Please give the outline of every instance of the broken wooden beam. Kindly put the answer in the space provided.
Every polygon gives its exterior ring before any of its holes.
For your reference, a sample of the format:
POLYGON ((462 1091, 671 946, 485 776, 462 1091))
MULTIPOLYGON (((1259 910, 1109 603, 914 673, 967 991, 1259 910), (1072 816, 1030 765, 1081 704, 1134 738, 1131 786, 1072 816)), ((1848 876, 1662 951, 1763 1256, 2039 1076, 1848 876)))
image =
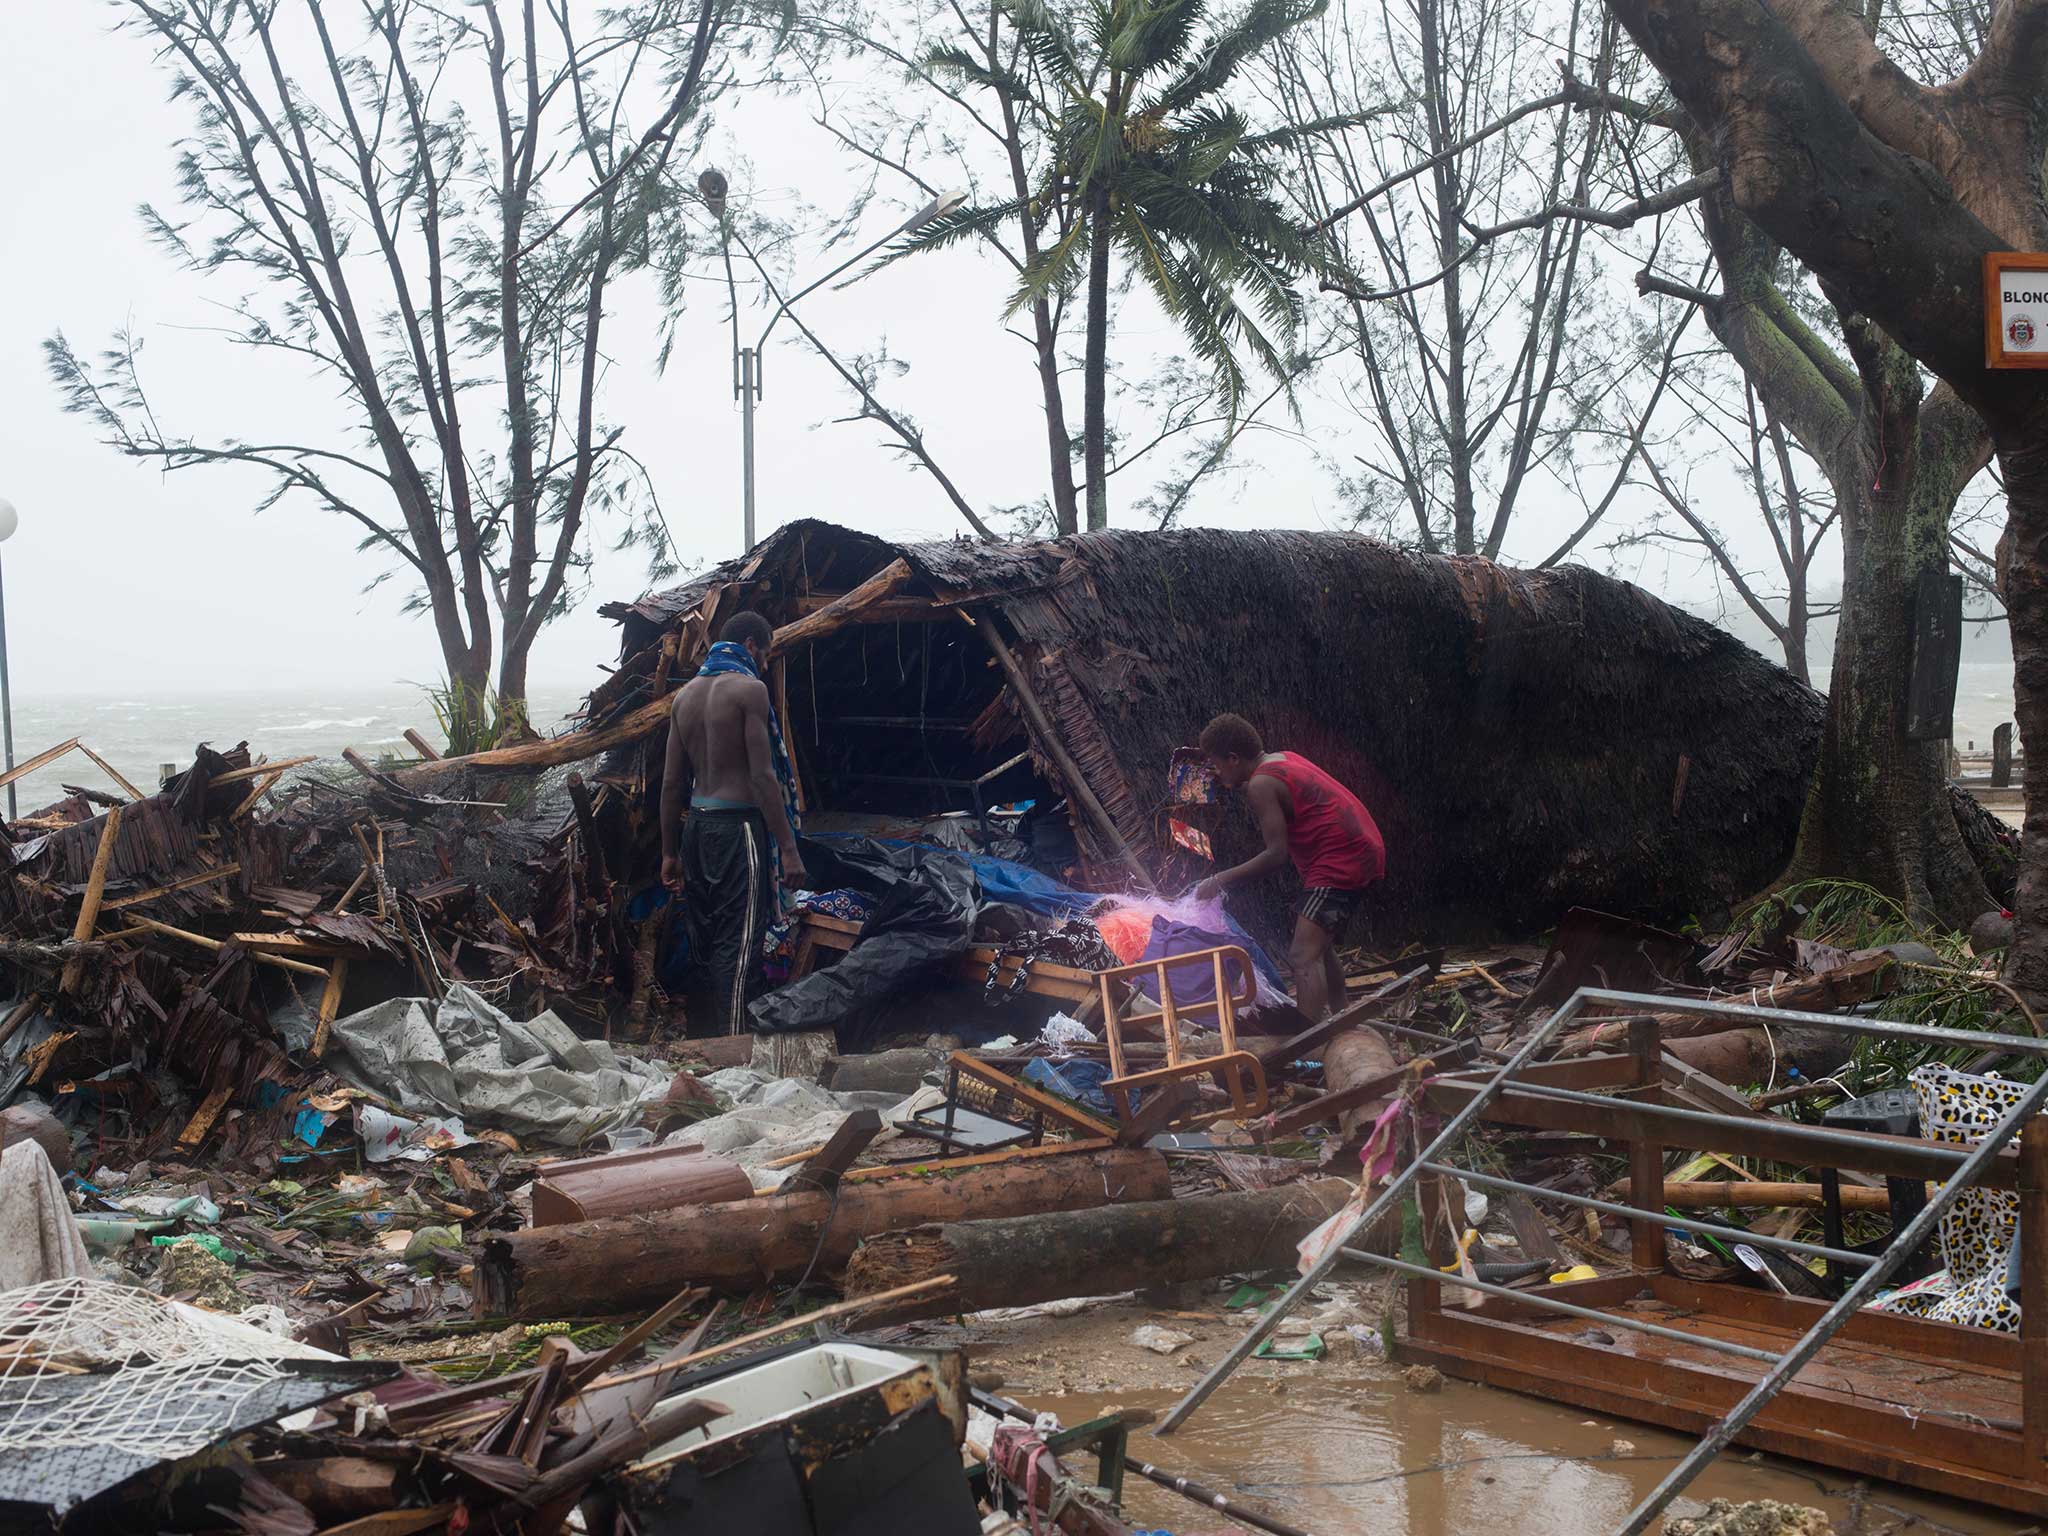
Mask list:
POLYGON ((344 991, 348 961, 346 955, 331 960, 318 1007, 316 1026, 311 1045, 311 1053, 316 1060, 324 1054, 331 1028, 338 1015, 344 991))
MULTIPOLYGON (((1676 1210, 1824 1208, 1823 1188, 1819 1183, 1777 1182, 1742 1179, 1665 1182, 1664 1203, 1676 1210)), ((1843 1211, 1888 1211, 1891 1205, 1887 1188, 1865 1188, 1843 1184, 1840 1191, 1843 1211)), ((1625 1181, 1620 1187, 1623 1197, 1628 1190, 1625 1181)))
POLYGON ((233 1081, 226 1081, 216 1087, 199 1106, 177 1138, 179 1146, 189 1152, 199 1147, 225 1108, 233 1090, 233 1081))
POLYGON ((811 1191, 531 1229, 489 1237, 477 1265, 475 1292, 479 1315, 533 1317, 615 1313, 666 1302, 681 1285, 701 1285, 743 1293, 775 1279, 793 1279, 814 1266, 818 1274, 837 1273, 864 1237, 934 1221, 1084 1208, 1121 1200, 1159 1202, 1172 1194, 1163 1156, 1148 1150, 1110 1149, 994 1162, 936 1177, 845 1178, 836 1194, 811 1191))
POLYGON ((911 580, 914 573, 906 560, 898 558, 860 584, 816 611, 775 630, 770 645, 771 657, 826 636, 846 625, 857 621, 867 607, 890 597, 911 580))
POLYGON ((837 1188, 842 1177, 883 1128, 879 1112, 873 1109, 860 1109, 849 1114, 827 1141, 806 1159, 781 1187, 781 1192, 790 1193, 807 1187, 829 1191, 837 1188))
POLYGON ((77 748, 133 800, 140 800, 147 797, 122 775, 115 768, 81 740, 77 748))
POLYGON ((235 862, 182 878, 144 891, 103 902, 101 911, 116 911, 231 878, 240 873, 240 862, 235 862))
MULTIPOLYGON (((102 901, 111 858, 117 840, 123 812, 119 806, 106 813, 72 937, 75 943, 83 943, 92 937, 102 901)), ((66 961, 60 980, 60 992, 68 994, 74 991, 82 978, 84 959, 83 955, 75 955, 66 961)))
POLYGON ((79 745, 79 739, 74 736, 0 773, 0 787, 5 787, 12 784, 52 762, 79 745))
POLYGON ((1031 728, 1035 745, 1051 758, 1071 799, 1083 809, 1100 835, 1145 892, 1157 891, 1151 874, 1135 854, 1080 769, 1026 677, 1022 667, 992 622, 977 622, 960 609, 961 617, 974 627, 1005 674, 1013 696, 1031 728))
POLYGON ((1332 1178, 1293 1183, 1271 1190, 945 1222, 879 1234, 862 1245, 847 1267, 845 1289, 854 1297, 883 1292, 946 1272, 957 1277, 956 1289, 882 1314, 894 1319, 1013 1306, 1207 1279, 1227 1273, 1294 1268, 1298 1241, 1344 1206, 1357 1189, 1352 1181, 1332 1178))
MULTIPOLYGON (((226 945, 221 941, 148 918, 137 916, 130 921, 135 925, 164 936, 173 938, 216 953, 220 952, 226 945)), ((249 951, 252 960, 304 974, 320 977, 324 981, 328 973, 322 967, 280 955, 249 951)))
POLYGON ((402 733, 405 740, 419 752, 423 760, 431 762, 442 760, 442 754, 431 746, 420 733, 411 728, 406 728, 402 733))

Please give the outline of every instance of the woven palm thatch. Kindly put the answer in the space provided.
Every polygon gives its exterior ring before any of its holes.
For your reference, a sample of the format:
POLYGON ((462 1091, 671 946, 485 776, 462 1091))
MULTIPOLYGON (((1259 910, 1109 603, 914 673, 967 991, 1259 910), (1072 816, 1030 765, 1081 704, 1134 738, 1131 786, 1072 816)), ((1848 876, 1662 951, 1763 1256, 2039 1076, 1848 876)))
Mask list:
MULTIPOLYGON (((1064 749, 1140 857, 1159 855, 1166 763, 1217 711, 1236 710, 1260 727, 1269 748, 1304 752, 1361 794, 1385 832, 1390 869, 1373 905, 1405 931, 1529 931, 1576 904, 1665 918, 1709 912, 1757 891, 1781 870, 1791 850, 1822 724, 1823 698, 1728 634, 1631 586, 1581 568, 1517 572, 1480 559, 1417 556, 1360 536, 1292 531, 1113 531, 1032 544, 892 543, 818 520, 783 527, 749 555, 675 590, 604 610, 623 624, 623 666, 590 701, 594 720, 644 700, 656 682, 661 638, 687 622, 697 636, 744 605, 787 623, 806 594, 847 591, 901 558, 912 570, 888 611, 922 600, 994 625, 1020 659, 1064 749)), ((1084 824, 1082 842, 1107 871, 1114 849, 1084 824)), ((1223 834, 1226 857, 1242 844, 1243 826, 1223 834)), ((1043 767, 1054 755, 1032 738, 1043 767)))

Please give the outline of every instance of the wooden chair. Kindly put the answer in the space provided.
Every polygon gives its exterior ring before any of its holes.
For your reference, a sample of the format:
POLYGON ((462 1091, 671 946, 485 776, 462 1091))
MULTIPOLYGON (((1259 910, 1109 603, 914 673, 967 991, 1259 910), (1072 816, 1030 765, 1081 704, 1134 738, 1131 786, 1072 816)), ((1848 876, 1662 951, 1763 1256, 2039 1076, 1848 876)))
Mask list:
POLYGON ((1097 973, 1112 1074, 1102 1085, 1126 1128, 1143 1124, 1148 1134, 1172 1123, 1194 1124, 1228 1115, 1249 1119, 1263 1115, 1269 1106, 1265 1073, 1257 1057, 1239 1047, 1236 1032, 1236 1007, 1251 1001, 1256 983, 1251 959, 1242 947, 1230 945, 1147 961, 1097 973), (1230 1109, 1177 1121, 1167 1117, 1155 1126, 1149 1113, 1141 1120, 1135 1106, 1135 1090, 1156 1086, 1168 1099, 1177 1097, 1176 1085, 1206 1076, 1212 1078, 1231 1098, 1230 1109), (1134 1073, 1127 1070, 1123 1029, 1157 1023, 1166 1047, 1167 1065, 1134 1073), (1186 1057, 1180 1034, 1181 1021, 1214 1015, 1224 1049, 1213 1056, 1186 1057), (1115 984, 1147 975, 1153 975, 1161 1006, 1154 1013, 1120 1014, 1115 984), (1212 999, 1182 1004, 1173 995, 1172 974, 1207 962, 1215 986, 1212 999))

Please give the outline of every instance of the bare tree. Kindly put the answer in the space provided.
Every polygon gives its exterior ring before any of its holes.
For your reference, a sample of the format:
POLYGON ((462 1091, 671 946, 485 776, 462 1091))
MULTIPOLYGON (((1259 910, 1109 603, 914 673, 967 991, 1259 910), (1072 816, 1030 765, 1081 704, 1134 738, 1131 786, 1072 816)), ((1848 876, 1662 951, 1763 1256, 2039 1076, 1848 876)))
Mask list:
MULTIPOLYGON (((1304 219, 1335 240, 1344 267, 1365 278, 1324 281, 1340 298, 1351 364, 1324 371, 1331 389, 1368 430, 1368 447, 1353 446, 1344 483, 1359 520, 1425 550, 1503 556, 1517 506, 1534 481, 1583 501, 1592 515, 1545 563, 1566 557, 1613 503, 1666 389, 1686 320, 1681 309, 1652 320, 1618 311, 1601 224, 1623 230, 1666 209, 1640 199, 1642 142, 1651 128, 1606 105, 1637 66, 1615 46, 1615 28, 1597 8, 1516 0, 1341 0, 1281 43, 1269 82, 1275 109, 1296 122, 1317 122, 1392 103, 1389 116, 1367 128, 1302 140, 1298 182, 1304 219), (1527 81, 1540 70, 1560 81, 1550 96, 1526 99, 1527 81)), ((1659 247, 1654 225, 1645 241, 1631 236, 1630 268, 1659 247)))
POLYGON ((597 13, 594 32, 579 35, 569 0, 487 0, 457 9, 423 0, 358 0, 346 31, 319 0, 190 0, 178 5, 122 0, 126 27, 150 39, 195 125, 178 149, 183 218, 144 209, 151 235, 189 269, 226 284, 241 279, 227 341, 334 381, 341 409, 327 427, 280 443, 184 435, 146 387, 134 334, 88 362, 58 334, 45 344, 49 366, 70 407, 92 417, 119 451, 173 469, 241 464, 271 478, 261 508, 294 497, 358 524, 363 546, 418 585, 410 602, 431 616, 452 693, 475 710, 489 693, 494 657, 500 708, 521 715, 529 653, 543 625, 563 610, 589 557, 589 514, 608 508, 659 570, 671 556, 654 493, 616 428, 600 420, 601 338, 612 283, 623 271, 674 260, 690 239, 688 192, 670 171, 704 129, 704 106, 723 82, 743 0, 646 0, 597 13))

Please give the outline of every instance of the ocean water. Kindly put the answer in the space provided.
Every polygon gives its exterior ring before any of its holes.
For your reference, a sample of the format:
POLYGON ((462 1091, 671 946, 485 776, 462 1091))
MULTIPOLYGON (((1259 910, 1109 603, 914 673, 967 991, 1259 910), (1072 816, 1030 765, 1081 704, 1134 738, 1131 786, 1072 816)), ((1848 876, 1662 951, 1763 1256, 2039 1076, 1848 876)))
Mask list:
MULTIPOLYGON (((200 742, 222 751, 246 740, 253 753, 276 760, 309 755, 336 759, 344 747, 354 747, 372 760, 382 752, 410 753, 401 733, 410 727, 439 749, 443 741, 428 697, 416 687, 388 685, 368 688, 324 688, 305 691, 244 691, 157 697, 16 697, 13 706, 14 758, 18 763, 61 741, 76 736, 145 793, 156 788, 161 764, 188 767, 200 742)), ((61 798, 65 785, 111 790, 118 789, 84 754, 72 752, 16 782, 21 815, 61 798)), ((552 733, 581 698, 570 689, 534 689, 529 701, 531 717, 544 733, 552 733)))
MULTIPOLYGON (((199 742, 224 750, 246 739, 253 752, 275 760, 312 754, 331 759, 350 746, 373 758, 383 751, 406 753, 402 732, 410 726, 438 747, 442 742, 429 701, 421 690, 401 684, 366 688, 328 688, 305 691, 246 691, 159 697, 26 697, 13 702, 15 761, 21 761, 66 738, 77 736, 139 788, 153 791, 161 764, 187 767, 199 742)), ((1954 737, 1958 749, 1988 751, 1993 729, 2014 717, 2011 664, 1964 662, 1959 670, 1954 737)), ((22 815, 61 797, 65 784, 109 790, 116 788, 87 757, 74 751, 16 783, 22 815)), ((543 733, 553 733, 582 697, 576 689, 534 689, 530 702, 532 717, 543 733)))
MULTIPOLYGON (((1953 741, 1957 751, 1989 752, 1994 731, 1999 724, 2014 720, 2013 667, 2009 661, 1987 662, 1964 661, 1959 667, 1953 718, 1953 741)), ((1814 686, 1825 692, 1827 685, 1826 667, 1815 667, 1814 686)))

